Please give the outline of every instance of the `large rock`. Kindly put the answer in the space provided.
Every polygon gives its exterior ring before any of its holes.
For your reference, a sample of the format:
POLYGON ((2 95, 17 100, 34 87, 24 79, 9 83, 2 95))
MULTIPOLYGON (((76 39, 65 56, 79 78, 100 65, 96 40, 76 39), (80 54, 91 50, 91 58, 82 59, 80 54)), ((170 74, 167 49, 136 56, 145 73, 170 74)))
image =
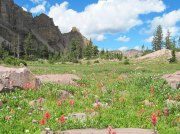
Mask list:
POLYGON ((180 88, 180 71, 177 72, 173 74, 167 74, 162 77, 164 79, 165 79, 172 88, 176 89, 180 88))
POLYGON ((44 83, 49 82, 60 84, 71 85, 76 85, 78 84, 74 81, 79 80, 81 79, 77 76, 73 74, 51 74, 47 75, 41 75, 36 77, 39 78, 43 83, 46 82, 44 83))
POLYGON ((0 91, 12 90, 13 89, 16 87, 22 88, 26 88, 29 87, 34 89, 39 88, 39 87, 41 84, 40 80, 33 75, 31 71, 28 70, 30 69, 24 68, 9 68, 0 66, 0 91))

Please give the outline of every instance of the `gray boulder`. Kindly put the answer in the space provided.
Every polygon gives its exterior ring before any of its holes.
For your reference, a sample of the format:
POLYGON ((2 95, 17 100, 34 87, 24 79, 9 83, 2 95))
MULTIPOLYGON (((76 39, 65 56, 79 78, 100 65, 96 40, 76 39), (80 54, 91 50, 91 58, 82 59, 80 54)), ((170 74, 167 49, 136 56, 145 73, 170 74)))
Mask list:
POLYGON ((17 87, 20 88, 24 89, 25 88, 29 88, 27 87, 34 89, 36 89, 40 87, 41 83, 39 79, 34 76, 36 75, 33 75, 31 71, 27 68, 11 68, 0 66, 0 92, 5 91, 11 90, 17 87))
POLYGON ((162 77, 164 79, 165 79, 172 88, 176 89, 180 88, 180 71, 177 72, 173 74, 167 74, 162 77))

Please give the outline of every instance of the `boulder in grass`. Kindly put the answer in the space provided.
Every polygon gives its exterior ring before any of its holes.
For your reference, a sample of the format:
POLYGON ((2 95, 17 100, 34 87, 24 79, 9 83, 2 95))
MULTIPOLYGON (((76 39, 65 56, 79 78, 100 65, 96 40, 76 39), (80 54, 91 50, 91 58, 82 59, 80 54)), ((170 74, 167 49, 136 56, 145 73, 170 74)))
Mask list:
POLYGON ((162 78, 166 80, 170 86, 174 89, 176 89, 180 88, 180 71, 177 72, 173 74, 167 74, 162 77, 162 78))
POLYGON ((31 71, 27 68, 11 68, 0 66, 0 92, 5 91, 13 90, 13 89, 17 87, 18 88, 22 88, 22 89, 26 88, 30 88, 35 89, 39 88, 41 84, 40 80, 33 75, 31 71))

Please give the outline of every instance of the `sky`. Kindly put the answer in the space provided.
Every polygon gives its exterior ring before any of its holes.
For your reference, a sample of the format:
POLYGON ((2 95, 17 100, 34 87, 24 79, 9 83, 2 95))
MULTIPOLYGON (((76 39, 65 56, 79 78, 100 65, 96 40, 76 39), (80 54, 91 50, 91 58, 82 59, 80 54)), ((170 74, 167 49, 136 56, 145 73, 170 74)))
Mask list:
POLYGON ((169 30, 172 38, 175 38, 177 42, 180 35, 180 0, 14 0, 14 2, 20 6, 26 11, 31 12, 33 16, 37 16, 42 13, 46 14, 54 20, 55 25, 57 25, 62 33, 66 33, 71 31, 72 27, 77 27, 84 36, 89 39, 92 39, 93 43, 99 47, 99 49, 114 50, 120 50, 135 49, 140 50, 142 45, 150 49, 151 45, 152 38, 157 26, 162 24, 164 37, 166 36, 167 30, 169 30))

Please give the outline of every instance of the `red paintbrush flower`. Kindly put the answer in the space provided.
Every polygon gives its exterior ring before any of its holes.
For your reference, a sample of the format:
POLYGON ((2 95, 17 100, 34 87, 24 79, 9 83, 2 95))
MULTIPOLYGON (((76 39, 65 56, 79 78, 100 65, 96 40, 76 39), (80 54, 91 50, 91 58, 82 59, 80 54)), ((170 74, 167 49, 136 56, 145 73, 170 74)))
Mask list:
POLYGON ((157 117, 155 113, 153 113, 151 118, 151 122, 155 127, 157 123, 157 117))
POLYGON ((64 115, 61 115, 60 118, 60 122, 63 123, 65 122, 65 118, 64 115))
POLYGON ((75 102, 74 100, 70 100, 69 103, 71 106, 74 106, 75 102))
POLYGON ((40 123, 42 126, 45 125, 45 119, 41 119, 40 122, 40 123))
POLYGON ((50 114, 51 113, 47 112, 45 114, 46 119, 49 119, 50 118, 50 114))
POLYGON ((175 98, 176 101, 180 100, 179 99, 179 95, 177 94, 175 98))
POLYGON ((116 134, 116 131, 113 131, 112 134, 116 134))
POLYGON ((154 95, 154 87, 151 87, 150 90, 150 94, 153 95, 154 95))
POLYGON ((169 111, 167 107, 165 107, 163 112, 165 117, 169 116, 169 111))

